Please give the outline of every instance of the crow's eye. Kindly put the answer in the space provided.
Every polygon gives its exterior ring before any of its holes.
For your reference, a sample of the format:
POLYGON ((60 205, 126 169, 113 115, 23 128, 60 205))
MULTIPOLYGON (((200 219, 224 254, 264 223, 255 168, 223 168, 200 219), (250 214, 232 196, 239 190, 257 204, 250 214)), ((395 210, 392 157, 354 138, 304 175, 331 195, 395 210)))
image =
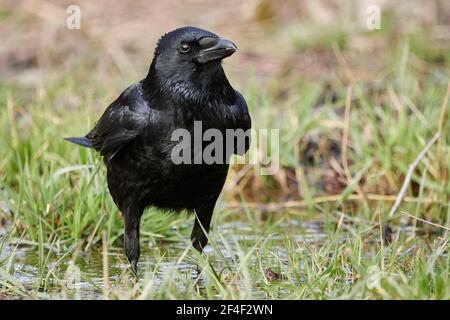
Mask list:
POLYGON ((185 43, 183 43, 180 47, 180 49, 179 49, 181 53, 187 53, 191 50, 191 46, 189 44, 185 43))

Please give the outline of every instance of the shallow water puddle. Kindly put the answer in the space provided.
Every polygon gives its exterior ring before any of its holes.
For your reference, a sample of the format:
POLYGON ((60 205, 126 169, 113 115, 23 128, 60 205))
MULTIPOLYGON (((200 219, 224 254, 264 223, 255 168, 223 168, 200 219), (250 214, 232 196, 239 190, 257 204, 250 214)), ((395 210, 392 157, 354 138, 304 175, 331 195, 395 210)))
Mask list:
MULTIPOLYGON (((118 294, 133 282, 122 248, 111 248, 107 254, 107 274, 104 274, 104 261, 102 252, 98 249, 91 249, 87 252, 81 252, 75 253, 75 248, 68 252, 59 252, 55 250, 47 257, 48 250, 40 254, 36 245, 18 245, 13 241, 4 244, 0 256, 0 261, 4 269, 11 261, 11 273, 13 278, 27 289, 34 289, 39 288, 38 292, 50 297, 58 291, 60 297, 61 286, 52 283, 63 283, 68 296, 81 299, 86 298, 93 299, 102 297, 107 285, 118 294)), ((286 259, 288 250, 284 247, 286 239, 297 246, 296 252, 305 244, 321 246, 326 236, 323 231, 323 224, 317 221, 302 221, 298 219, 290 219, 279 224, 270 236, 256 235, 254 226, 241 222, 230 222, 222 223, 216 227, 214 245, 208 245, 205 249, 205 254, 214 261, 219 254, 234 265, 238 260, 235 247, 237 244, 248 249, 265 241, 271 240, 270 250, 266 254, 286 259)), ((140 285, 145 286, 150 278, 152 287, 159 287, 166 277, 175 274, 177 278, 177 289, 184 291, 184 282, 179 277, 195 280, 202 291, 202 279, 198 278, 200 271, 192 252, 186 252, 186 240, 181 238, 179 242, 164 242, 156 247, 142 241, 141 259, 139 265, 140 285), (184 254, 185 258, 179 261, 184 254)), ((254 295, 264 297, 264 291, 254 293, 254 295)), ((256 264, 256 256, 251 256, 251 262, 256 264)), ((281 269, 287 268, 287 265, 282 265, 281 269)), ((222 273, 223 269, 216 272, 222 273)))

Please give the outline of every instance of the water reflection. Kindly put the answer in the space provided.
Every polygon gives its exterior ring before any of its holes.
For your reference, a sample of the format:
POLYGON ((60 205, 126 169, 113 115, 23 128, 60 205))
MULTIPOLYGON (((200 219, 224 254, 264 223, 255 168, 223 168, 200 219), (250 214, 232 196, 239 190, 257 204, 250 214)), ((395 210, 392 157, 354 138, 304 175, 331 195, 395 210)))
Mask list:
MULTIPOLYGON (((102 298, 105 288, 105 280, 103 272, 103 258, 102 253, 92 248, 87 252, 54 252, 47 261, 40 260, 38 251, 34 245, 23 245, 17 246, 13 240, 10 244, 5 243, 0 253, 0 261, 7 261, 14 251, 12 263, 12 276, 27 289, 40 287, 41 291, 53 296, 52 291, 60 288, 52 288, 51 281, 54 276, 59 282, 63 281, 71 297, 82 299, 88 299, 102 298), (46 283, 39 283, 39 279, 46 283)), ((138 281, 139 285, 144 286, 149 283, 150 278, 152 287, 158 287, 167 276, 176 271, 177 276, 181 275, 194 280, 196 291, 203 295, 205 286, 204 274, 200 270, 193 257, 188 257, 180 262, 177 260, 185 253, 186 243, 182 241, 176 242, 171 241, 157 246, 143 245, 139 266, 140 270, 140 280, 135 280, 129 273, 128 264, 124 259, 122 248, 111 249, 108 253, 108 274, 107 281, 111 288, 119 292, 129 284, 124 279, 124 275, 129 277, 129 282, 138 281)), ((227 277, 227 273, 232 273, 226 265, 234 266, 238 260, 235 244, 247 244, 247 248, 262 241, 268 240, 272 241, 269 255, 287 259, 287 252, 283 242, 287 240, 300 244, 296 248, 302 248, 301 243, 319 243, 324 240, 325 236, 322 223, 315 221, 305 221, 290 219, 278 224, 277 229, 269 235, 255 234, 255 228, 249 224, 238 221, 224 223, 217 227, 216 231, 220 236, 215 237, 214 246, 208 246, 203 253, 213 258, 218 254, 217 249, 226 260, 225 266, 218 266, 219 277, 227 277)), ((185 285, 186 281, 177 281, 177 289, 181 291, 186 290, 185 285)), ((265 298, 266 293, 262 291, 256 291, 254 297, 265 298)), ((250 260, 256 264, 256 256, 252 256, 250 260)), ((287 262, 281 266, 283 270, 288 268, 287 262)))

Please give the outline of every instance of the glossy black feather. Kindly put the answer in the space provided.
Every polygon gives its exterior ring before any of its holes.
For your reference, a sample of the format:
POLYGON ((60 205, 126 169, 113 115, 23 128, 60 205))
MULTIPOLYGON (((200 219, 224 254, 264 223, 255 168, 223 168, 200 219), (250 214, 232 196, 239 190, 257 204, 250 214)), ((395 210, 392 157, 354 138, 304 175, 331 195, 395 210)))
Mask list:
POLYGON ((68 137, 63 139, 65 139, 65 140, 84 147, 91 148, 92 148, 91 140, 85 137, 68 137))
MULTIPOLYGON (((171 210, 195 210, 198 216, 192 235, 194 246, 200 251, 208 239, 198 224, 207 224, 204 229, 208 230, 213 209, 225 181, 228 170, 228 164, 187 164, 175 165, 171 160, 171 151, 178 141, 171 141, 172 132, 179 127, 193 132, 194 121, 202 121, 203 129, 215 128, 225 133, 225 129, 250 129, 251 122, 246 103, 242 95, 231 87, 222 68, 220 60, 216 60, 203 64, 193 62, 193 56, 199 52, 198 41, 206 37, 214 42, 217 36, 207 31, 195 28, 181 28, 164 35, 159 42, 147 77, 129 87, 109 106, 93 128, 86 136, 93 148, 103 156, 107 169, 107 179, 110 192, 115 202, 125 216, 125 250, 134 270, 139 256, 139 221, 144 208, 148 206, 155 206, 171 210), (176 49, 184 42, 188 42, 192 47, 192 52, 182 55, 176 49)), ((245 151, 250 146, 247 141, 245 151)))

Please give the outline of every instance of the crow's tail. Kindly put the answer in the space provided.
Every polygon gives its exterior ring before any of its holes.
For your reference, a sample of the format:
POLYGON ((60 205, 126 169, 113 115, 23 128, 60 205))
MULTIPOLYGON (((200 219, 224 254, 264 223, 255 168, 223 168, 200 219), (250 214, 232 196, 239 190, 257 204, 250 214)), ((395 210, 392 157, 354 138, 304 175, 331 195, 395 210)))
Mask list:
POLYGON ((75 144, 77 144, 84 147, 92 148, 92 146, 91 142, 88 138, 84 137, 69 137, 63 139, 66 140, 75 144))

